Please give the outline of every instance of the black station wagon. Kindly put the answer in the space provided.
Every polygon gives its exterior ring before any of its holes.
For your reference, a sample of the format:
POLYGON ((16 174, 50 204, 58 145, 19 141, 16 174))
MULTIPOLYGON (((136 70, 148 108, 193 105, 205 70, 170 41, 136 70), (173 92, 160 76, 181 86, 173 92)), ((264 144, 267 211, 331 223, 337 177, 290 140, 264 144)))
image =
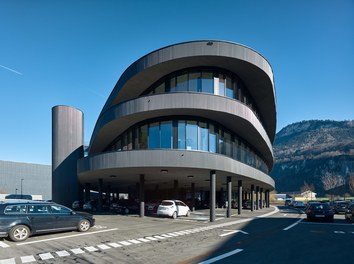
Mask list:
POLYGON ((95 220, 91 214, 82 212, 76 212, 64 206, 55 203, 38 201, 22 200, 6 200, 4 201, 0 201, 0 237, 8 237, 14 241, 23 241, 33 234, 50 233, 73 230, 84 232, 88 230, 95 224, 95 220))

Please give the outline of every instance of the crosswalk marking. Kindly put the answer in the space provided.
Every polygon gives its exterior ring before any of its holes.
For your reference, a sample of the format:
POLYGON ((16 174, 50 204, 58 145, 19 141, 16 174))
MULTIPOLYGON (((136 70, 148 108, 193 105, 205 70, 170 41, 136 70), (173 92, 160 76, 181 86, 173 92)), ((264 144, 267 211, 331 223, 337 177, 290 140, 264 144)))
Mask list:
POLYGON ((75 249, 71 249, 71 251, 75 254, 81 254, 85 253, 81 248, 77 248, 75 249))
POLYGON ((128 246, 132 244, 132 243, 125 241, 120 241, 117 243, 123 244, 121 245, 128 246))
POLYGON ((33 255, 28 255, 30 256, 25 256, 21 257, 21 259, 22 263, 26 263, 35 262, 36 260, 33 255))
POLYGON ((54 252, 60 257, 70 256, 70 253, 65 250, 63 250, 61 251, 54 252))
POLYGON ((121 247, 123 246, 117 243, 108 243, 108 245, 114 248, 121 247))
POLYGON ((39 254, 39 257, 43 260, 53 259, 55 257, 50 253, 42 253, 44 254, 39 254))
POLYGON ((159 239, 149 236, 148 237, 144 237, 147 239, 152 241, 156 241, 159 239))
POLYGON ((144 238, 138 238, 137 240, 141 241, 142 242, 149 242, 152 241, 144 238))
POLYGON ((98 249, 92 246, 88 246, 90 247, 85 247, 86 250, 90 252, 94 252, 99 250, 98 249))
POLYGON ((133 240, 129 240, 127 241, 134 244, 138 244, 142 243, 142 242, 135 239, 131 239, 133 240))
POLYGON ((16 258, 9 258, 11 259, 6 259, 0 260, 0 264, 16 264, 15 259, 16 258))
POLYGON ((112 248, 104 244, 99 244, 101 245, 97 245, 97 247, 103 250, 109 249, 112 248))
POLYGON ((167 237, 163 237, 161 236, 155 235, 154 238, 161 239, 165 239, 167 237))
POLYGON ((1 241, 0 242, 0 247, 4 248, 11 247, 9 245, 1 241))

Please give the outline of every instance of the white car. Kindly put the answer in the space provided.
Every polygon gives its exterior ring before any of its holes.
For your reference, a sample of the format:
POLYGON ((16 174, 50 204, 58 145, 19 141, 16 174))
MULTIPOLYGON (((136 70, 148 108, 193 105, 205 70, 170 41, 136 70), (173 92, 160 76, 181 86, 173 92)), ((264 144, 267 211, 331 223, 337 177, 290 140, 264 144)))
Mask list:
POLYGON ((179 200, 163 200, 159 206, 158 205, 157 214, 159 216, 166 216, 171 217, 175 219, 179 216, 189 216, 190 214, 190 209, 186 204, 179 200))

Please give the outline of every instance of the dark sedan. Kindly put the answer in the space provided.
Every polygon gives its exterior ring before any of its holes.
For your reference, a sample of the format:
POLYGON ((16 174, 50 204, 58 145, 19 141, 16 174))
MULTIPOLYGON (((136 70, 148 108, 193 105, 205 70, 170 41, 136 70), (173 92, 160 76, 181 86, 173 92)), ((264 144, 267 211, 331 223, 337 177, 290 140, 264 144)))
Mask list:
POLYGON ((0 237, 8 237, 14 241, 25 241, 30 235, 44 233, 50 233, 73 230, 84 232, 88 230, 95 224, 95 220, 91 214, 80 212, 76 212, 64 206, 55 203, 38 201, 18 200, 0 201, 0 237))
POLYGON ((349 221, 354 222, 354 203, 351 203, 348 207, 345 213, 345 219, 349 221))
POLYGON ((306 210, 307 219, 308 221, 321 220, 333 222, 334 218, 334 213, 332 209, 328 204, 314 203, 313 204, 309 204, 306 210))

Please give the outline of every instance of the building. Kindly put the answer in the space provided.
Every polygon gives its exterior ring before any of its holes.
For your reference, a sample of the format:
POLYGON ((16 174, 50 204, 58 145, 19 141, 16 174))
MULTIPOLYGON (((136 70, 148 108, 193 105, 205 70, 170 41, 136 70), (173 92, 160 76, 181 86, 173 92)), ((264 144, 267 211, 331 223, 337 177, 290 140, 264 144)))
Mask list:
POLYGON ((51 165, 45 165, 28 163, 8 161, 4 161, 0 160, 0 199, 11 198, 15 198, 16 197, 21 198, 41 199, 50 200, 52 196, 51 183, 52 178, 51 169, 51 165))
MULTIPOLYGON (((67 188, 69 179, 76 195, 80 194, 75 185, 82 185, 88 200, 89 189, 108 194, 127 193, 140 200, 141 216, 143 213, 144 201, 154 198, 171 198, 190 199, 193 204, 197 195, 213 205, 222 199, 231 200, 230 196, 236 191, 240 214, 242 199, 265 200, 269 206, 269 191, 274 190, 274 182, 269 173, 273 165, 272 143, 275 137, 276 125, 276 103, 272 69, 267 60, 254 50, 238 44, 222 41, 192 41, 169 46, 152 52, 139 59, 127 68, 118 81, 103 108, 92 134, 87 156, 83 156, 83 114, 77 109, 63 106, 53 107, 53 162, 53 199, 60 201, 63 190, 67 188), (67 169, 77 164, 77 171, 69 173, 67 169), (75 134, 72 142, 67 142, 71 134, 75 134), (60 185, 54 182, 67 182, 60 185)), ((210 206, 212 222, 215 216, 214 206, 210 206)))

